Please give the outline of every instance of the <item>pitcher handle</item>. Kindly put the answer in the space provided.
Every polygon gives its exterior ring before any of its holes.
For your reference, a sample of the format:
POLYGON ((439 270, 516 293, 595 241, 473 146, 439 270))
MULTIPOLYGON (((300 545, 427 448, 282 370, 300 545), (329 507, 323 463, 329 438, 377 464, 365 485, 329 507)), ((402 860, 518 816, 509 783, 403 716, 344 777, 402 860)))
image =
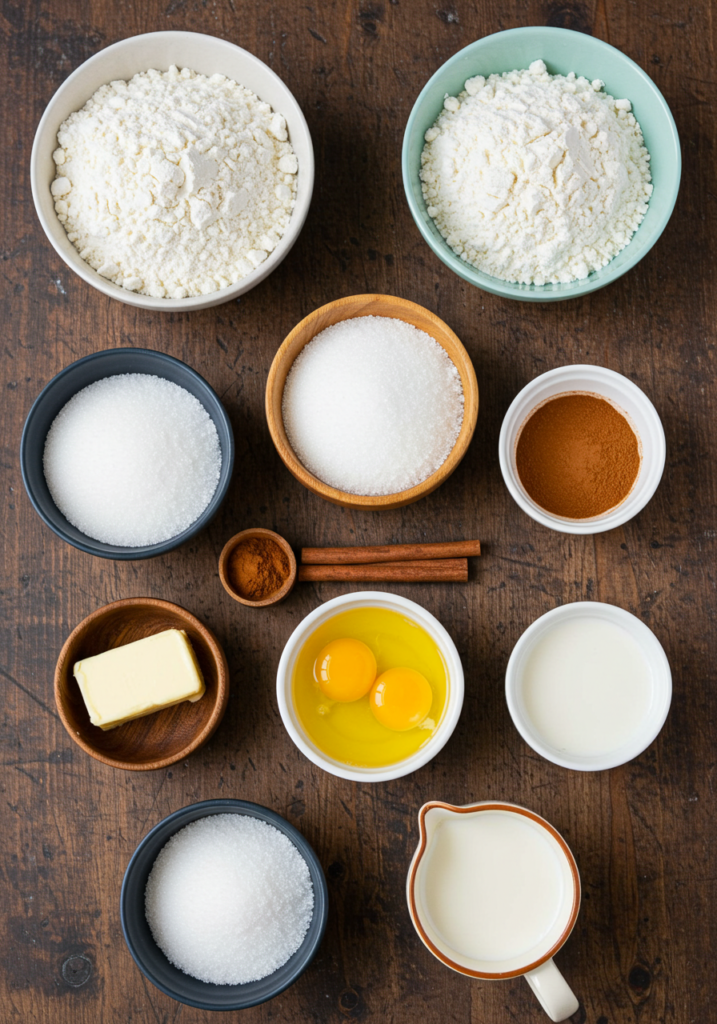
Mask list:
POLYGON ((525 979, 528 983, 545 1011, 553 1022, 565 1021, 575 1013, 579 1006, 579 1002, 551 958, 534 970, 524 975, 525 979))

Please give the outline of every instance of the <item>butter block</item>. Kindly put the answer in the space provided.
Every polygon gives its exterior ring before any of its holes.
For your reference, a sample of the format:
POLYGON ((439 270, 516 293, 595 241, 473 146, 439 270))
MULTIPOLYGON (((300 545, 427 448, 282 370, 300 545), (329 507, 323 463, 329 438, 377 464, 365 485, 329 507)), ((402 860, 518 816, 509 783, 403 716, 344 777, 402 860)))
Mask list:
POLYGON ((194 702, 201 698, 205 691, 203 676, 192 647, 184 630, 171 629, 76 662, 73 670, 92 723, 104 730, 112 729, 132 719, 144 716, 187 700, 194 702))

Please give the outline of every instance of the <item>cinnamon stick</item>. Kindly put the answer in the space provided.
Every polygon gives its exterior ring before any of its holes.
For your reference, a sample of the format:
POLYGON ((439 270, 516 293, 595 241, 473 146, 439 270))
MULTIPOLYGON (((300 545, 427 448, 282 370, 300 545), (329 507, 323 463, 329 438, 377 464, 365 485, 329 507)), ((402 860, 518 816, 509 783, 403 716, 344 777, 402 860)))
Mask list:
POLYGON ((468 563, 467 558, 448 559, 417 560, 362 564, 303 564, 298 567, 298 581, 310 582, 338 581, 352 582, 468 582, 468 563))
POLYGON ((453 542, 371 546, 337 547, 331 548, 311 547, 301 548, 301 563, 305 565, 335 564, 355 564, 443 559, 476 556, 481 554, 480 540, 467 540, 453 542))

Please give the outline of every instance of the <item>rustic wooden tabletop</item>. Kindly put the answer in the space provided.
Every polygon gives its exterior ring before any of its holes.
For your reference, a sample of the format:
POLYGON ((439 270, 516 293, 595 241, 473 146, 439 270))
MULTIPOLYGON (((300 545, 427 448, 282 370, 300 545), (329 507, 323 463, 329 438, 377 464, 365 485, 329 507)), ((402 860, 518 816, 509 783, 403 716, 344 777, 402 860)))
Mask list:
POLYGON ((55 1024, 208 1022, 213 1016, 175 1003, 145 981, 121 938, 118 899, 123 872, 138 841, 160 818, 189 803, 217 796, 243 797, 275 809, 301 830, 316 849, 327 874, 331 905, 328 929, 317 958, 300 980, 276 1000, 241 1014, 242 1022, 537 1022, 545 1019, 524 981, 480 983, 453 974, 423 948, 408 918, 404 892, 406 870, 417 840, 417 810, 430 797, 461 803, 496 797, 530 806, 564 833, 579 863, 585 895, 574 935, 556 959, 582 1003, 575 1022, 701 1024, 714 1020, 715 876, 715 566, 714 359, 716 217, 714 33, 709 4, 539 0, 331 0, 310 4, 232 0, 152 0, 131 4, 8 0, 0 10, 3 210, 2 261, 2 631, 2 999, 1 1020, 55 1024), (106 298, 72 274, 47 242, 33 209, 28 170, 33 135, 46 103, 66 76, 100 48, 129 35, 160 29, 191 29, 233 40, 266 61, 293 90, 309 122, 317 158, 316 190, 308 220, 296 247, 269 279, 238 301, 193 314, 147 313, 106 298), (437 67, 465 44, 499 29, 546 23, 589 32, 628 53, 656 81, 674 113, 684 150, 684 178, 674 215, 658 244, 638 266, 611 286, 579 301, 542 305, 503 301, 463 283, 431 254, 411 220, 400 180, 400 148, 404 125, 418 91, 437 67), (389 784, 355 785, 319 771, 296 750, 281 724, 275 696, 275 673, 283 644, 304 615, 348 586, 299 584, 285 604, 258 612, 234 604, 220 587, 216 560, 227 537, 253 524, 274 528, 296 545, 407 542, 480 536, 485 548, 468 584, 402 585, 394 589, 433 611, 455 639, 466 671, 466 704, 454 736, 438 757, 416 774, 389 784), (303 489, 282 466, 269 438, 262 404, 269 365, 280 341, 305 314, 331 299, 370 290, 415 299, 445 319, 467 346, 482 390, 477 431, 455 476, 430 497, 399 511, 357 514, 331 506, 303 489), (124 563, 96 559, 61 542, 34 513, 21 483, 18 454, 22 423, 38 391, 63 367, 87 353, 122 345, 151 347, 184 359, 217 389, 233 422, 237 449, 235 476, 221 513, 194 542, 155 560, 124 563), (65 637, 83 617, 106 602, 141 594, 181 603, 217 632, 232 671, 230 705, 221 727, 205 748, 171 770, 124 774, 94 761, 69 739, 55 711, 53 668, 65 637), (669 454, 662 484, 646 509, 625 527, 591 538, 549 532, 518 510, 502 482, 496 453, 500 422, 515 393, 537 373, 571 362, 599 363, 629 376, 650 395, 665 425, 669 454), (510 721, 502 691, 506 661, 521 632, 538 616, 562 603, 583 598, 615 603, 643 618, 665 646, 674 674, 673 708, 659 739, 631 764, 603 773, 577 774, 548 763, 527 748, 510 721))

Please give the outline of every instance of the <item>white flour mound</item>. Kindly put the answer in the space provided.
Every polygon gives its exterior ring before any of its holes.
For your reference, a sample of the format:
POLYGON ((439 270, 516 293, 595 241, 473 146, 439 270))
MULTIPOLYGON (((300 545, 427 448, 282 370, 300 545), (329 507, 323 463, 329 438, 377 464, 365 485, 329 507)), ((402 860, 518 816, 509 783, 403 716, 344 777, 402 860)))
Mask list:
POLYGON ((487 274, 506 281, 537 284, 570 282, 606 265, 628 242, 644 217, 652 190, 648 152, 628 99, 617 100, 602 91, 604 83, 570 75, 550 75, 543 60, 536 60, 526 70, 469 79, 459 97, 447 96, 437 123, 426 132, 420 179, 429 214, 455 253, 487 274))
POLYGON ((285 118, 247 89, 219 74, 208 77, 172 67, 166 72, 151 70, 100 88, 80 111, 71 114, 59 129, 55 179, 51 186, 56 212, 81 257, 104 277, 127 289, 156 297, 179 298, 207 294, 237 282, 259 266, 275 248, 288 225, 295 200, 298 162, 288 138, 285 118))

